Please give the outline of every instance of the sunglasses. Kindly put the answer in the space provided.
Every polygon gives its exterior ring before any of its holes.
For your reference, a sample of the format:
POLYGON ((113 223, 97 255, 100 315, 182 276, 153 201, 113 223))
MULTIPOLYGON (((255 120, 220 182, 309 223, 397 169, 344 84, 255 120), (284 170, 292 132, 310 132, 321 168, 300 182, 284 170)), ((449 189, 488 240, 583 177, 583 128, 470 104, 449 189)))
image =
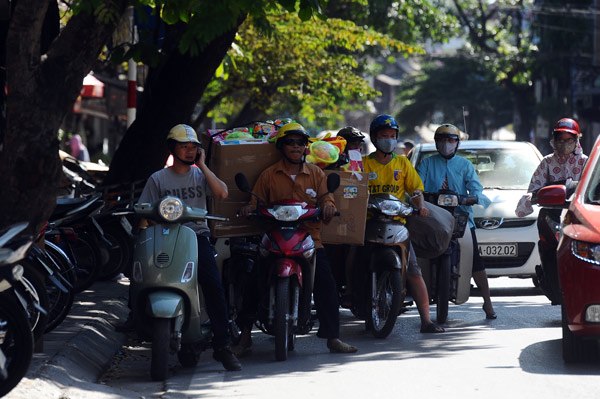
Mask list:
POLYGON ((293 145, 302 146, 306 146, 307 142, 307 140, 303 139, 297 139, 287 138, 282 140, 282 144, 285 145, 291 146, 293 145))

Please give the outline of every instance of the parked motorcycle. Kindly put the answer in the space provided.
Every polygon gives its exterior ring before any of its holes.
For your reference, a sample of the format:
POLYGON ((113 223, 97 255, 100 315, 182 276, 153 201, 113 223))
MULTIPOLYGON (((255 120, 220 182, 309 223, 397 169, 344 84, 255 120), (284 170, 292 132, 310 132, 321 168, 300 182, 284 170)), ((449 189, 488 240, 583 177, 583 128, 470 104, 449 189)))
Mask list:
MULTIPOLYGON (((539 235, 538 247, 541 264, 536 266, 535 270, 539 287, 550 301, 552 305, 557 305, 561 304, 562 300, 559 282, 556 254, 561 228, 561 217, 562 209, 550 208, 541 208, 538 214, 537 224, 539 235)), ((550 183, 553 185, 560 184, 566 185, 567 193, 567 199, 573 194, 577 186, 578 181, 569 180, 569 181, 562 180, 550 183)), ((532 194, 531 204, 537 204, 537 191, 532 194)))
MULTIPOLYGON (((430 298, 436 305, 436 317, 438 323, 446 323, 448 315, 449 301, 458 304, 466 302, 469 297, 470 288, 471 270, 461 270, 461 255, 472 259, 472 241, 470 237, 459 243, 459 239, 463 237, 468 223, 468 213, 458 209, 458 205, 472 205, 478 202, 476 196, 461 195, 451 190, 441 190, 437 192, 425 192, 424 197, 426 201, 449 211, 454 217, 455 221, 451 240, 445 252, 436 258, 429 259, 427 267, 420 266, 424 271, 425 282, 428 288, 430 298), (461 252, 461 246, 467 250, 461 252)), ((465 265, 472 266, 472 262, 462 262, 465 265)))
POLYGON ((74 198, 57 198, 57 203, 50 220, 45 236, 48 240, 59 246, 69 257, 75 267, 75 271, 77 278, 74 288, 76 294, 88 288, 98 279, 104 266, 110 260, 110 250, 113 245, 105 236, 102 228, 95 219, 100 213, 104 206, 101 192, 88 197, 74 198))
MULTIPOLYGON (((311 206, 304 202, 293 200, 283 200, 276 203, 267 205, 264 199, 258 197, 258 206, 255 215, 271 223, 269 229, 263 236, 259 245, 258 280, 259 303, 257 319, 262 331, 275 337, 275 359, 282 362, 287 359, 288 351, 294 350, 296 334, 306 334, 312 329, 311 312, 311 303, 315 269, 316 265, 315 246, 312 238, 302 225, 306 221, 317 220, 321 213, 320 208, 311 206)), ((246 178, 241 172, 235 175, 236 186, 243 192, 253 194, 246 178)), ((329 193, 333 193, 340 185, 339 175, 332 173, 327 176, 327 188, 329 193)))
POLYGON ((170 353, 176 353, 181 364, 185 367, 192 367, 197 364, 201 352, 209 345, 212 334, 210 328, 205 325, 208 319, 201 288, 197 280, 197 269, 204 265, 198 265, 198 247, 196 233, 182 223, 207 219, 220 220, 228 220, 226 218, 209 215, 206 210, 185 206, 181 200, 175 197, 165 196, 154 204, 143 203, 134 205, 134 212, 139 216, 155 223, 146 229, 142 229, 135 240, 130 292, 131 307, 137 333, 143 339, 152 340, 152 354, 150 371, 152 380, 165 380, 168 374, 168 357, 170 353))
POLYGON ((18 223, 0 232, 0 397, 4 396, 16 386, 27 372, 33 354, 34 346, 33 334, 30 327, 29 316, 23 304, 25 300, 18 292, 14 290, 14 285, 18 284, 23 275, 23 267, 16 263, 24 258, 32 243, 32 238, 23 236, 22 232, 26 229, 28 223, 18 223))
POLYGON ((376 338, 386 338, 391 332, 402 309, 405 305, 406 292, 406 273, 408 262, 409 234, 405 224, 395 219, 399 216, 407 217, 412 214, 415 210, 391 194, 378 194, 369 196, 368 208, 370 215, 366 226, 364 247, 359 247, 357 260, 352 264, 352 306, 351 310, 355 316, 365 320, 365 326, 376 338))

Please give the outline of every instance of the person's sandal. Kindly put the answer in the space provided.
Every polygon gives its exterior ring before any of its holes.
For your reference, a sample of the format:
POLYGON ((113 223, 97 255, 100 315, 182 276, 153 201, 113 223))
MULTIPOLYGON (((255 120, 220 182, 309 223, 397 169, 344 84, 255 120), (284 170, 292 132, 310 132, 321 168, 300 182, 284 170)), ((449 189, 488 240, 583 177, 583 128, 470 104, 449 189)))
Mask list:
POLYGON ((421 333, 441 333, 446 332, 444 328, 432 322, 424 326, 422 326, 420 330, 421 333))
POLYGON ((331 341, 327 340, 327 346, 331 353, 353 353, 357 352, 357 348, 349 344, 345 343, 338 339, 331 341))

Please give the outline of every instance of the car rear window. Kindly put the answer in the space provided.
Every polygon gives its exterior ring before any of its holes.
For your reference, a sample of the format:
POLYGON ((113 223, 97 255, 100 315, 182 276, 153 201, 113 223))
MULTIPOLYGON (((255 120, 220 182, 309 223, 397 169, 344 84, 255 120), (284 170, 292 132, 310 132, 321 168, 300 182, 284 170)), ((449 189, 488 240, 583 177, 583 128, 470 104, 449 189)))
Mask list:
MULTIPOLYGON (((522 149, 508 148, 459 149, 458 155, 466 158, 473 164, 479 176, 480 181, 484 188, 511 189, 527 189, 532 176, 540 161, 536 153, 526 146, 522 149)), ((422 151, 420 162, 424 159, 437 153, 437 151, 422 151)))

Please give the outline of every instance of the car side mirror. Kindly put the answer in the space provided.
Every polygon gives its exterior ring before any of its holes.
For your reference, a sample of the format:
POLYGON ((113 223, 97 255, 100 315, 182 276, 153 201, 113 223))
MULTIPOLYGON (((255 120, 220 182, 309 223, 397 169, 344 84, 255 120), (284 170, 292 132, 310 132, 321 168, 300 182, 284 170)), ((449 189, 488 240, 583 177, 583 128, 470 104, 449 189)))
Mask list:
POLYGON ((567 187, 563 185, 552 185, 541 188, 537 193, 537 204, 543 207, 552 208, 564 208, 568 206, 567 199, 567 187))

